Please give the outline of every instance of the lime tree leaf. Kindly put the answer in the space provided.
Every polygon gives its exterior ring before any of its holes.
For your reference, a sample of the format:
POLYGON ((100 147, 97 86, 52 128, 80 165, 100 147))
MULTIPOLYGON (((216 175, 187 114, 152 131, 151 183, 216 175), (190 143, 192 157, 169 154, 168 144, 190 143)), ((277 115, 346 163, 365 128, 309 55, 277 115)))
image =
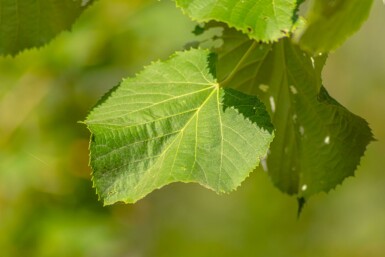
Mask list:
POLYGON ((303 32, 299 32, 300 36, 300 40, 299 42, 302 48, 313 53, 324 53, 335 49, 339 46, 350 36, 359 29, 368 16, 373 2, 373 0, 314 0, 313 4, 308 16, 308 22, 303 32))
POLYGON ((121 200, 128 203, 135 202, 156 189, 173 182, 196 182, 219 193, 234 190, 259 163, 259 158, 265 156, 273 136, 273 132, 268 113, 262 103, 254 96, 249 96, 232 89, 223 89, 213 75, 212 57, 207 50, 192 50, 176 54, 166 62, 156 62, 147 67, 134 78, 125 80, 99 103, 89 115, 85 122, 92 134, 91 147, 91 164, 93 171, 93 181, 98 193, 107 205, 121 200))
POLYGON ((93 0, 4 0, 0 0, 0 55, 14 55, 23 50, 28 48, 37 47, 44 45, 62 31, 70 29, 72 25, 85 8, 93 2, 93 0))
POLYGON ((224 44, 218 51, 218 58, 217 73, 218 79, 223 79, 224 86, 234 88, 245 93, 258 96, 266 105, 271 116, 276 132, 275 138, 270 148, 267 160, 262 163, 276 186, 284 192, 306 198, 313 194, 334 188, 347 177, 353 175, 368 144, 372 139, 372 133, 366 121, 350 112, 329 96, 321 81, 321 73, 326 57, 322 56, 313 58, 285 39, 273 45, 260 44, 231 29, 225 29, 223 36, 224 44))
POLYGON ((209 0, 176 0, 177 5, 188 15, 194 20, 201 22, 206 22, 213 20, 227 23, 229 26, 241 31, 256 40, 266 42, 275 41, 280 38, 287 36, 292 30, 293 26, 297 19, 296 13, 298 5, 303 1, 292 0, 209 0))

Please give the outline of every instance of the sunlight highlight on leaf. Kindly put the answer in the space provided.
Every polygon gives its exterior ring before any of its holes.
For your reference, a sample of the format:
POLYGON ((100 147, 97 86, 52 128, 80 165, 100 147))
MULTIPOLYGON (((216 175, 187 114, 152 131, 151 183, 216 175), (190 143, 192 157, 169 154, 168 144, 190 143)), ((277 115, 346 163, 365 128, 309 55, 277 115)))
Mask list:
POLYGON ((229 26, 237 29, 248 35, 255 40, 267 42, 275 41, 280 38, 287 37, 292 30, 294 25, 297 20, 297 9, 299 4, 297 0, 262 0, 258 1, 252 0, 244 0, 240 1, 236 0, 176 0, 177 5, 194 20, 201 22, 207 22, 213 20, 227 23, 229 26))

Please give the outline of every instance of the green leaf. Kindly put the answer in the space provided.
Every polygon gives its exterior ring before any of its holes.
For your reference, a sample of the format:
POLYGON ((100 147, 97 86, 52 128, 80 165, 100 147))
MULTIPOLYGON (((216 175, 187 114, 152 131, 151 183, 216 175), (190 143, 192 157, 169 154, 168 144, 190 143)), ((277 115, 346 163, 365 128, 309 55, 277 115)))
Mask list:
POLYGON ((259 163, 259 158, 265 156, 273 137, 272 126, 267 112, 264 106, 256 97, 246 95, 232 89, 222 89, 212 74, 214 60, 207 50, 191 50, 178 53, 166 62, 156 62, 147 67, 134 78, 125 80, 116 88, 91 112, 86 121, 89 129, 92 133, 91 147, 91 164, 93 171, 93 181, 98 193, 104 200, 105 204, 111 204, 118 201, 135 202, 156 189, 173 182, 196 182, 217 192, 228 192, 235 189, 259 163))
POLYGON ((206 22, 213 20, 227 23, 229 26, 241 31, 256 40, 266 42, 275 41, 280 38, 287 36, 292 30, 293 26, 297 19, 296 13, 297 11, 297 0, 261 0, 257 1, 253 0, 176 0, 177 5, 182 8, 185 13, 198 22, 206 22))
POLYGON ((372 139, 372 133, 366 121, 350 112, 329 96, 321 81, 321 71, 326 59, 323 55, 313 59, 287 39, 273 45, 260 44, 233 30, 226 29, 223 35, 224 44, 222 48, 218 50, 219 59, 217 67, 218 79, 225 79, 225 86, 240 90, 245 93, 258 96, 267 106, 276 130, 274 139, 264 166, 270 175, 274 184, 284 192, 306 198, 313 194, 323 191, 328 191, 340 183, 347 177, 353 175, 368 144, 372 139))
POLYGON ((48 42, 62 31, 70 29, 72 25, 85 8, 93 2, 93 0, 4 0, 0 0, 0 55, 14 55, 23 50, 29 48, 42 46, 48 42))
POLYGON ((335 49, 339 46, 350 36, 359 29, 368 16, 373 2, 373 0, 314 0, 311 10, 308 16, 308 22, 303 32, 299 32, 300 36, 299 42, 302 48, 315 54, 328 52, 335 49))

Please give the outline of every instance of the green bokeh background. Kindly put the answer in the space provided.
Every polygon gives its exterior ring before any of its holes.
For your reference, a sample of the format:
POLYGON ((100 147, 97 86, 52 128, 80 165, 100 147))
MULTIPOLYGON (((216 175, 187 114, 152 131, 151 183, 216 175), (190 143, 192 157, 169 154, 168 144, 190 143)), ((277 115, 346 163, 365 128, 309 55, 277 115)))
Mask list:
POLYGON ((324 84, 331 94, 350 110, 368 120, 378 141, 370 145, 355 178, 350 178, 330 193, 314 196, 304 210, 300 219, 296 218, 297 205, 296 199, 283 194, 272 186, 267 175, 261 170, 254 171, 236 192, 220 196, 195 184, 174 184, 154 192, 134 205, 118 204, 104 208, 92 188, 88 163, 88 132, 85 126, 79 123, 100 97, 124 77, 132 76, 151 61, 167 58, 173 51, 183 49, 185 43, 194 39, 191 33, 195 25, 177 9, 172 1, 136 0, 97 1, 79 20, 71 33, 63 33, 47 46, 38 50, 28 50, 13 58, 0 56, 0 256, 111 257, 229 256, 298 257, 306 256, 325 257, 385 257, 385 36, 383 29, 385 22, 385 6, 378 0, 374 4, 370 18, 360 31, 330 57, 324 72, 324 84))

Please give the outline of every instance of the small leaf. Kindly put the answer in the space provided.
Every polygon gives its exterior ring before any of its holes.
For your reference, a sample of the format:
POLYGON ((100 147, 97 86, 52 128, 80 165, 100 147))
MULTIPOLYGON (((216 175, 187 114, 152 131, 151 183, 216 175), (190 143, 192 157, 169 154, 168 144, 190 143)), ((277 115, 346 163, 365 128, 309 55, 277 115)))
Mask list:
POLYGON ((91 4, 94 0, 4 0, 0 0, 0 55, 14 55, 23 50, 29 48, 42 46, 48 42, 62 31, 70 29, 72 25, 85 8, 91 4))
POLYGON ((261 0, 257 1, 253 0, 176 0, 177 5, 194 20, 201 22, 206 22, 213 20, 227 23, 231 27, 236 28, 256 40, 266 42, 275 41, 280 38, 285 37, 290 33, 297 19, 297 7, 301 1, 295 0, 261 0))
POLYGON ((256 97, 246 95, 232 89, 223 89, 213 76, 213 57, 207 50, 191 50, 178 53, 166 62, 156 62, 147 67, 134 78, 125 80, 96 107, 87 118, 86 123, 92 133, 91 150, 91 164, 93 171, 93 181, 98 193, 104 200, 105 204, 111 204, 118 201, 135 202, 156 189, 173 182, 196 182, 217 192, 228 192, 235 189, 259 163, 259 158, 265 156, 273 137, 272 126, 264 106, 256 97))
POLYGON ((276 131, 275 139, 271 145, 267 159, 263 164, 271 177, 274 184, 284 192, 306 198, 313 194, 323 191, 328 191, 340 183, 347 177, 353 175, 368 144, 373 139, 371 131, 366 121, 350 112, 329 96, 321 81, 321 72, 327 57, 323 56, 312 58, 288 40, 283 40, 273 45, 260 44, 249 39, 244 35, 232 29, 225 29, 223 36, 224 44, 218 51, 218 62, 217 69, 218 79, 225 79, 225 85, 248 94, 256 95, 266 104, 276 131))
POLYGON ((323 53, 328 52, 335 49, 339 46, 350 36, 359 29, 368 16, 373 2, 373 0, 313 0, 313 4, 310 12, 308 16, 308 22, 303 31, 299 31, 299 42, 302 48, 314 54, 323 53))

